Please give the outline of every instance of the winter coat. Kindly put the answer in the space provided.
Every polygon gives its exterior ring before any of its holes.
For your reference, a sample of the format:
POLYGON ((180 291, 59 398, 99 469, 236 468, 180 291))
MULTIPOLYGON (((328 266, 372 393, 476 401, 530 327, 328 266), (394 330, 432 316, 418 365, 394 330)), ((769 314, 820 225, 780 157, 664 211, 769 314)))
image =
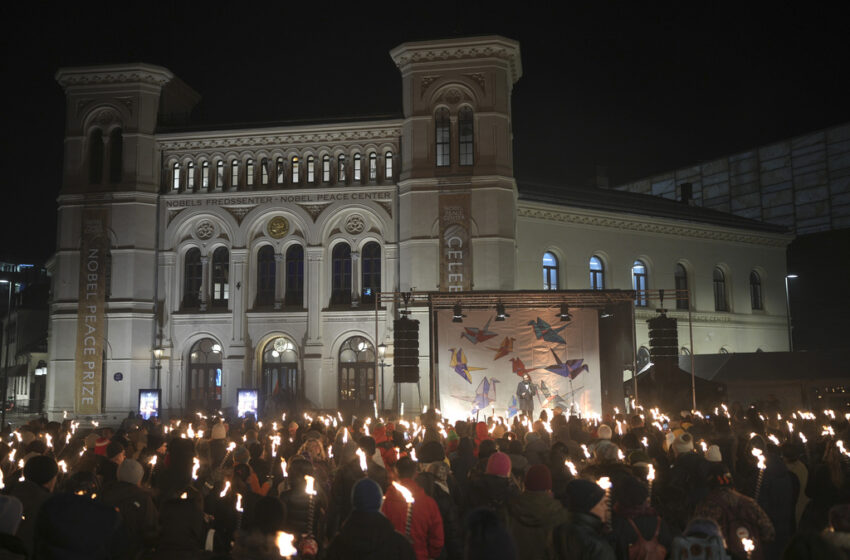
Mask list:
POLYGON ((567 512, 559 502, 553 498, 549 492, 532 492, 528 491, 512 499, 508 505, 508 529, 515 541, 522 560, 541 560, 554 558, 553 534, 554 528, 567 520, 567 512))
MULTIPOLYGON (((411 479, 401 479, 400 483, 404 486, 413 494, 414 500, 411 517, 410 534, 417 560, 425 560, 439 557, 444 545, 443 525, 438 506, 434 499, 428 496, 423 489, 411 479)), ((400 533, 405 533, 406 529, 408 505, 398 490, 393 486, 387 491, 381 510, 400 533)))
POLYGON ((104 504, 119 511, 128 533, 128 544, 132 557, 136 557, 148 546, 152 546, 157 536, 158 524, 158 513, 150 495, 137 485, 121 481, 116 481, 105 486, 99 496, 99 500, 104 504))
POLYGON ((52 495, 42 506, 36 520, 34 535, 34 551, 31 558, 102 560, 100 559, 125 558, 128 552, 126 530, 121 521, 120 513, 89 497, 66 493, 52 495))
POLYGON ((798 460, 790 463, 786 463, 786 466, 792 475, 796 476, 798 483, 798 489, 795 512, 795 521, 798 526, 809 500, 805 493, 808 480, 808 469, 804 463, 798 460))
POLYGON ((204 519, 201 511, 191 502, 186 500, 172 499, 162 503, 160 509, 160 520, 161 531, 156 554, 156 558, 163 559, 191 559, 200 557, 205 546, 206 530, 204 519))
POLYGON ((707 479, 708 481, 709 464, 702 455, 692 452, 680 454, 669 470, 658 469, 660 475, 656 485, 657 490, 653 504, 659 507, 661 516, 678 530, 682 531, 693 514, 694 509, 705 497, 708 493, 707 479))
POLYGON ((27 560, 27 550, 23 543, 19 538, 12 535, 4 534, 0 533, 0 559, 5 560, 27 560))
POLYGON ((650 541, 658 528, 658 542, 670 552, 674 535, 669 525, 662 519, 659 527, 658 522, 660 518, 651 508, 641 508, 633 511, 624 511, 622 515, 616 512, 612 519, 612 531, 609 537, 613 544, 617 560, 629 560, 629 546, 637 542, 638 537, 628 520, 632 520, 645 540, 650 541))
POLYGON ((544 464, 547 462, 549 453, 549 447, 546 442, 542 440, 538 434, 533 434, 529 433, 526 437, 527 443, 525 449, 525 456, 530 466, 544 464))
POLYGON ((51 495, 47 489, 29 480, 21 482, 16 482, 9 492, 9 495, 16 497, 22 502, 23 508, 22 514, 23 518, 18 528, 16 535, 23 543, 27 550, 31 553, 33 549, 33 541, 34 529, 37 515, 42 505, 51 495))
POLYGON ((615 560, 615 553, 610 544, 601 536, 603 527, 602 520, 593 514, 570 512, 567 521, 556 527, 553 536, 556 557, 560 560, 615 560))
POLYGON ((496 512, 506 527, 508 520, 508 503, 514 497, 519 496, 519 490, 509 478, 488 474, 482 474, 470 480, 470 491, 467 502, 467 511, 479 507, 486 507, 496 512))
POLYGON ((325 535, 325 524, 327 508, 327 498, 323 490, 317 488, 317 495, 313 496, 313 514, 312 527, 308 527, 309 507, 309 496, 305 493, 306 482, 302 479, 294 481, 291 488, 281 494, 280 501, 285 505, 286 517, 285 531, 297 535, 305 534, 312 532, 321 550, 325 535))
POLYGON ((711 519, 717 522, 722 531, 728 547, 732 551, 740 545, 740 537, 734 533, 741 526, 747 528, 756 544, 756 548, 752 556, 753 560, 759 560, 764 557, 767 544, 775 539, 775 531, 769 517, 753 499, 746 496, 729 487, 724 486, 713 489, 707 496, 695 509, 694 516, 711 519))
POLYGON ((414 560, 416 557, 410 540, 395 530, 393 525, 382 513, 372 512, 354 511, 345 521, 336 537, 330 542, 325 560, 414 560))
POLYGON ((436 501, 443 522, 444 548, 440 558, 446 558, 450 560, 460 560, 463 556, 463 545, 461 525, 458 516, 458 509, 451 494, 451 487, 446 483, 449 493, 439 484, 436 476, 430 472, 422 472, 415 479, 417 484, 422 487, 426 494, 436 501))
POLYGON ((463 500, 467 498, 469 491, 469 473, 476 461, 473 450, 473 442, 469 437, 464 437, 459 440, 457 450, 450 455, 451 467, 453 475, 461 490, 463 500))
MULTIPOLYGON (((759 505, 769 517, 774 527, 776 536, 773 542, 768 546, 767 557, 773 558, 781 556, 784 549, 796 529, 795 517, 797 488, 794 483, 793 477, 781 459, 777 454, 768 452, 766 456, 766 465, 758 500, 759 505)), ((757 483, 758 469, 744 470, 743 466, 739 465, 742 476, 742 492, 749 496, 754 496, 757 483)))

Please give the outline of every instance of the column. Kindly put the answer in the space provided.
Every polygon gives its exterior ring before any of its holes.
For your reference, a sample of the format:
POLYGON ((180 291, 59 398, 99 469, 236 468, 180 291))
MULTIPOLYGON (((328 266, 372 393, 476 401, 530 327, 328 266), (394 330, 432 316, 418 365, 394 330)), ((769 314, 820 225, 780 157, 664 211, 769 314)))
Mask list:
POLYGON ((231 266, 229 282, 230 298, 230 304, 232 315, 232 340, 235 346, 243 345, 244 337, 245 315, 245 304, 247 288, 246 281, 246 274, 247 250, 243 249, 233 249, 231 252, 231 266))
POLYGON ((274 310, 281 310, 283 306, 285 291, 285 280, 284 255, 280 253, 275 253, 274 257, 275 263, 275 287, 274 310))
POLYGON ((323 284, 322 279, 322 264, 324 253, 324 248, 320 246, 306 247, 307 268, 305 282, 306 299, 308 312, 307 323, 307 344, 321 344, 321 327, 322 291, 323 284))
POLYGON ((207 311, 207 300, 209 296, 209 284, 210 280, 209 277, 210 273, 209 268, 209 256, 205 255, 201 255, 202 279, 200 299, 200 311, 207 311))
POLYGON ((351 255, 352 271, 351 269, 352 279, 351 283, 352 293, 351 301, 352 303, 352 307, 358 307, 361 293, 361 275, 360 271, 361 267, 359 251, 352 251, 351 255))

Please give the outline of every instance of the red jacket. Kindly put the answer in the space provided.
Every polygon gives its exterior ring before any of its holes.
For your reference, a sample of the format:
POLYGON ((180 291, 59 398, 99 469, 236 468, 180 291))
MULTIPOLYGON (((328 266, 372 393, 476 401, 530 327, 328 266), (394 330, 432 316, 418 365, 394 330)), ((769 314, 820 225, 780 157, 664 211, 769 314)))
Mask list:
MULTIPOLYGON (((435 500, 427 495, 422 488, 411 479, 403 479, 399 482, 413 493, 414 501, 412 508, 411 529, 410 534, 417 560, 426 560, 430 558, 437 558, 440 554, 444 544, 444 538, 442 518, 435 500)), ((382 512, 392 523, 398 532, 405 534, 407 515, 407 503, 398 490, 394 486, 390 486, 386 493, 382 508, 382 512)))

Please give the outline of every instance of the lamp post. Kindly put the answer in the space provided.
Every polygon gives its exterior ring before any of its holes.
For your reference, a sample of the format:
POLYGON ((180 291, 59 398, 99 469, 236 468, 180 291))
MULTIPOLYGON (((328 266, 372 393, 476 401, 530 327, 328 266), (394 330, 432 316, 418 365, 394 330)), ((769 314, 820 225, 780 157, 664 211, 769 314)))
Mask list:
POLYGON ((11 280, 5 279, 1 279, 0 284, 7 284, 8 288, 8 294, 6 314, 6 321, 4 327, 3 334, 5 338, 4 365, 2 384, 2 402, 0 402, 2 409, 0 421, 0 431, 5 427, 6 413, 6 407, 8 376, 9 340, 8 331, 10 323, 12 293, 14 288, 14 284, 11 280))
POLYGON ((162 347, 157 347, 153 349, 153 354, 155 359, 156 381, 156 388, 159 389, 161 388, 161 378, 160 374, 161 370, 161 359, 163 352, 162 347))
POLYGON ((786 305, 787 321, 788 327, 789 349, 793 353, 793 339, 790 306, 789 284, 789 280, 794 279, 799 277, 795 274, 786 274, 785 277, 785 285, 786 305))
POLYGON ((387 347, 383 342, 377 346, 379 359, 379 364, 381 372, 380 385, 380 403, 382 411, 385 407, 384 394, 384 370, 387 364, 386 364, 384 359, 386 353, 387 347))

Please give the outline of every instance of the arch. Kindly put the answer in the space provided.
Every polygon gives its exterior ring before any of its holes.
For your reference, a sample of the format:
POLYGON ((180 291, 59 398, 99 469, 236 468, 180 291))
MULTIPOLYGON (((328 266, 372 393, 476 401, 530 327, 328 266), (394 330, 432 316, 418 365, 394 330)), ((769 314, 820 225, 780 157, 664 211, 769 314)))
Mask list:
POLYGON ((676 293, 676 309, 683 310, 689 309, 690 305, 689 273, 688 269, 684 263, 679 262, 675 264, 674 275, 674 282, 676 293))
POLYGON ((351 248, 347 241, 339 241, 332 246, 331 251, 331 305, 346 305, 351 304, 352 276, 352 269, 351 248))
POLYGON ((119 126, 112 129, 109 136, 110 177, 109 178, 111 184, 119 183, 122 181, 123 167, 123 129, 119 126))
POLYGON ((336 201, 326 208, 315 222, 313 229, 317 234, 316 243, 326 244, 335 238, 341 237, 345 239, 351 239, 369 232, 374 236, 382 238, 390 232, 394 231, 391 218, 386 210, 373 201, 358 202, 354 201, 336 201), (345 233, 345 222, 352 214, 360 214, 367 224, 362 233, 356 235, 345 233))
MULTIPOLYGON (((166 228, 163 246, 173 248, 185 240, 193 237, 193 232, 199 223, 206 219, 213 223, 230 243, 236 247, 244 245, 240 228, 232 214, 221 208, 213 207, 205 207, 201 208, 188 208, 179 213, 166 228)), ((208 246, 216 239, 200 240, 199 246, 208 246)))
POLYGON ((603 259, 599 255, 595 254, 590 257, 588 262, 590 279, 590 290, 601 290, 605 289, 605 264, 603 259))
POLYGON ((299 385, 300 356, 297 345, 293 339, 284 333, 267 337, 263 345, 258 345, 259 383, 260 406, 264 412, 277 416, 283 411, 290 411, 294 409, 300 393, 299 385))
POLYGON ((89 183, 94 184, 100 184, 102 181, 104 150, 103 131, 99 128, 93 128, 88 135, 89 175, 89 183))
POLYGON ((444 106, 436 108, 434 113, 435 141, 435 154, 437 167, 447 167, 451 165, 451 128, 450 113, 447 107, 444 106))
POLYGON ((375 355, 375 347, 370 339, 361 335, 353 335, 343 341, 337 352, 338 374, 338 408, 348 414, 368 414, 372 409, 376 394, 375 355))
POLYGON ((550 250, 543 253, 541 264, 542 262, 543 280, 543 290, 558 290, 560 287, 560 262, 557 255, 552 251, 550 250))
POLYGON ((365 304, 374 304, 377 292, 381 291, 382 281, 382 250, 380 244, 376 241, 369 241, 365 243, 360 251, 361 257, 361 302, 365 304))
POLYGON ((649 299, 647 291, 649 284, 649 267, 644 259, 640 258, 634 260, 631 267, 632 289, 635 290, 635 305, 638 307, 647 307, 649 299))
POLYGON ((265 244, 261 246, 257 252, 256 265, 256 288, 255 307, 268 307, 273 305, 275 301, 276 269, 275 248, 271 245, 265 244))
POLYGON ((474 114, 472 108, 468 105, 462 105, 458 112, 458 162, 460 166, 470 166, 474 164, 474 114))
POLYGON ((718 265, 714 267, 712 274, 712 279, 714 298, 714 305, 715 311, 722 312, 729 311, 727 280, 726 273, 722 266, 718 265))
POLYGON ((750 272, 749 279, 749 285, 751 308, 754 311, 763 311, 764 307, 763 301, 762 284, 762 277, 758 270, 755 269, 750 272))
POLYGON ((213 338, 206 337, 198 340, 190 347, 187 363, 187 380, 185 386, 187 408, 192 411, 201 410, 209 411, 221 409, 222 377, 222 345, 213 338))
POLYGON ((305 256, 304 247, 300 244, 295 243, 290 245, 286 250, 284 259, 285 273, 285 287, 284 302, 287 307, 296 307, 300 309, 304 307, 304 270, 305 256))

